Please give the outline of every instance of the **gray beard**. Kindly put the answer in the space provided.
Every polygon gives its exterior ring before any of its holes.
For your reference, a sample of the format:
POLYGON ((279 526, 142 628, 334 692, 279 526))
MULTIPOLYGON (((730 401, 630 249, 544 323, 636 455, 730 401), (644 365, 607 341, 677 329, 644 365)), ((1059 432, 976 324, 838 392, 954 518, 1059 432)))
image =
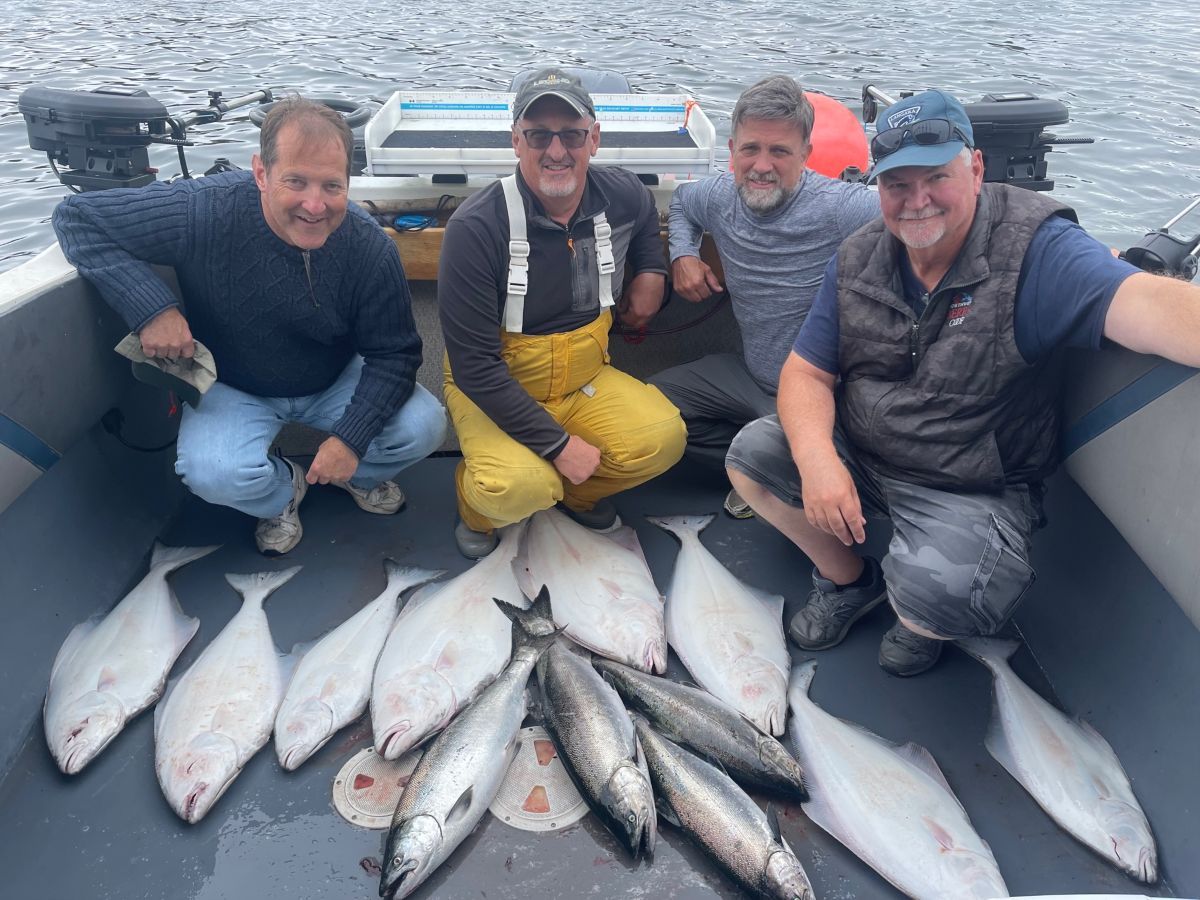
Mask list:
POLYGON ((752 211, 761 215, 771 213, 783 206, 791 196, 792 191, 787 191, 777 183, 771 191, 751 190, 744 184, 738 185, 738 193, 745 205, 752 211))

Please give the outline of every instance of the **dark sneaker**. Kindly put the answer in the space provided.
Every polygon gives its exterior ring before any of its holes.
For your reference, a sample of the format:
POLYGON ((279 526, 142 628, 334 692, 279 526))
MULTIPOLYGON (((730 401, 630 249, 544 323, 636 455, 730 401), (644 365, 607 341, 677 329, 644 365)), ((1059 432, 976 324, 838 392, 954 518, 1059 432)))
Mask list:
POLYGON ((460 553, 470 559, 480 559, 488 555, 498 546, 499 540, 495 530, 487 532, 478 532, 470 528, 460 519, 455 526, 454 535, 460 553))
POLYGON ((593 509, 585 511, 573 510, 562 503, 561 508, 573 520, 590 529, 601 532, 611 531, 622 525, 615 506, 609 499, 601 499, 594 505, 593 509))
POLYGON ((387 480, 369 489, 359 488, 348 482, 334 481, 330 483, 348 492, 360 509, 374 514, 385 515, 394 514, 404 507, 406 498, 403 492, 394 481, 387 480))
POLYGON ((944 641, 925 637, 913 632, 898 621, 886 632, 881 642, 879 653, 879 665, 890 674, 902 677, 917 675, 931 668, 939 659, 944 641))
POLYGON ((755 514, 753 510, 747 502, 741 497, 735 489, 731 489, 725 499, 723 506, 724 512, 731 517, 735 519, 746 519, 753 518, 755 514))
POLYGON ((814 567, 812 576, 814 586, 806 606, 792 617, 789 627, 789 636, 801 649, 818 650, 833 647, 842 641, 853 624, 886 599, 886 588, 879 562, 869 557, 863 560, 871 576, 870 584, 865 587, 845 587, 840 589, 831 581, 820 576, 814 567))
POLYGON ((255 537, 258 548, 261 553, 268 556, 277 556, 285 554, 295 547, 302 537, 303 531, 298 512, 298 508, 306 493, 308 485, 305 479, 305 471, 302 467, 290 460, 284 459, 292 474, 293 495, 287 506, 278 516, 259 520, 256 527, 255 537))

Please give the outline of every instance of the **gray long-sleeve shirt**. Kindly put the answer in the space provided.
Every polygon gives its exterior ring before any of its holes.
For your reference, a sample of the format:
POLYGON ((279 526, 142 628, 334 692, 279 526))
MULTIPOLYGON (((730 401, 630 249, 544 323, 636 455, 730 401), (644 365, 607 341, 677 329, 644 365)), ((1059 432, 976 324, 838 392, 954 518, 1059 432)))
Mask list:
POLYGON ((826 264, 846 237, 879 215, 878 196, 863 185, 838 181, 807 170, 795 192, 781 208, 764 216, 749 210, 740 198, 731 172, 679 186, 673 195, 669 215, 669 243, 671 262, 682 256, 698 256, 703 231, 711 233, 724 268, 724 283, 731 296, 734 314, 742 334, 744 355, 748 369, 766 390, 776 392, 779 373, 821 283, 826 264))

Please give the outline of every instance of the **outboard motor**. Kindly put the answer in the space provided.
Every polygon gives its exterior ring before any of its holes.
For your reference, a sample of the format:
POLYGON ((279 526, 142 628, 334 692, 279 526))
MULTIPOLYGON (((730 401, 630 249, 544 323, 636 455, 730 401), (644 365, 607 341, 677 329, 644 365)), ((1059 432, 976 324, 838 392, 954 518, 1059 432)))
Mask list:
POLYGON ((149 165, 148 148, 152 143, 166 144, 178 148, 182 177, 190 177, 183 149, 191 144, 185 132, 191 126, 220 120, 228 111, 254 103, 269 102, 273 96, 268 89, 225 101, 220 91, 209 91, 209 105, 175 117, 143 89, 111 86, 81 91, 36 86, 26 89, 18 99, 18 108, 25 120, 31 149, 46 151, 52 169, 61 182, 77 192, 122 187, 141 187, 156 180, 157 170, 149 165))
POLYGON ((138 187, 154 182, 156 174, 149 164, 147 148, 152 142, 169 142, 171 135, 171 115, 163 105, 140 89, 104 87, 89 91, 75 91, 35 86, 25 90, 19 97, 18 108, 25 119, 31 148, 46 151, 52 168, 64 185, 84 191, 116 187, 138 187))
MULTIPOLYGON (((1045 129, 1050 126, 1065 124, 1069 119, 1067 107, 1059 101, 1041 99, 1029 93, 986 94, 980 101, 964 104, 974 134, 976 147, 982 151, 985 166, 984 181, 1004 183, 1036 191, 1052 191, 1055 182, 1047 177, 1046 155, 1054 146, 1094 143, 1093 138, 1061 138, 1045 129)), ((896 101, 872 85, 863 87, 863 117, 865 122, 874 122, 881 105, 888 106, 896 101)), ((903 91, 901 97, 913 96, 914 91, 903 91)))

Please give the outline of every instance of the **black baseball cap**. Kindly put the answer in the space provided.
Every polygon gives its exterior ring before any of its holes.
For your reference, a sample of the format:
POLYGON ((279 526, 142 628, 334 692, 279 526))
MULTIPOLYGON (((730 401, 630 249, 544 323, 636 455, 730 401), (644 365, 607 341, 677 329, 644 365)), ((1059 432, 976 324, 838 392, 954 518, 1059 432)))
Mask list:
POLYGON ((517 92, 512 105, 514 123, 522 117, 530 105, 545 96, 556 96, 566 102, 581 116, 596 117, 593 101, 579 79, 557 68, 547 68, 536 73, 525 82, 517 92))

